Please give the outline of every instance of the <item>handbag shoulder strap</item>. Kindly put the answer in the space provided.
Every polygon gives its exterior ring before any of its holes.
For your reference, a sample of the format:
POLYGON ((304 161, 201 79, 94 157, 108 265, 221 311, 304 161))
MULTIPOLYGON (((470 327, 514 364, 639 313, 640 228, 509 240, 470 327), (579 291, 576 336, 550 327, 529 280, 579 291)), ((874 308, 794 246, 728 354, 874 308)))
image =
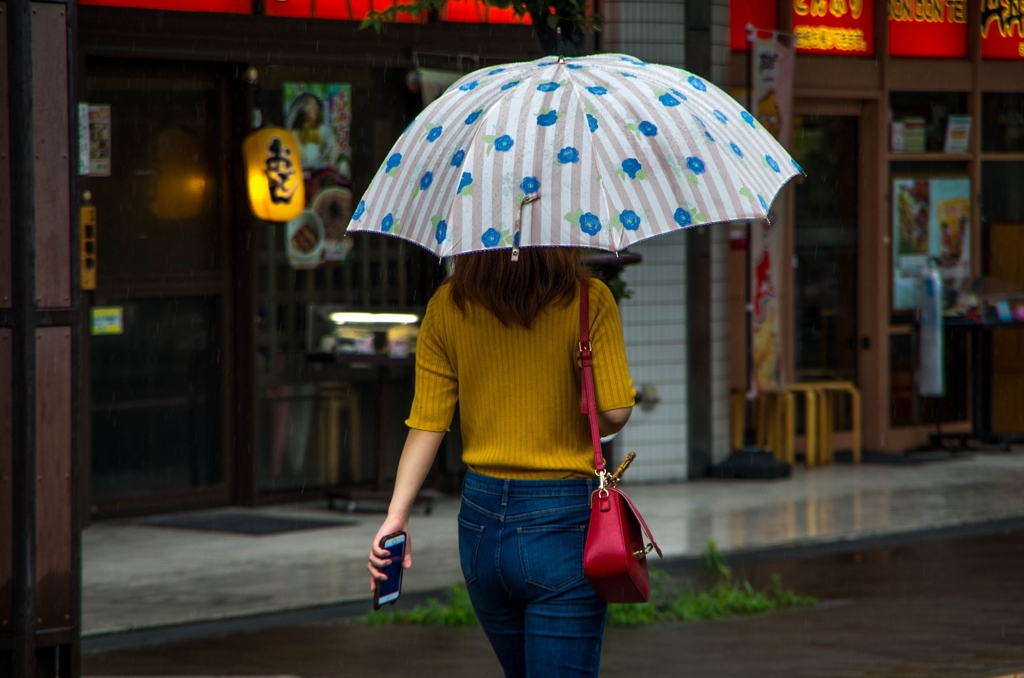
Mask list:
POLYGON ((594 453, 596 471, 600 475, 605 469, 604 461, 601 451, 600 435, 597 417, 596 401, 592 360, 592 348, 589 338, 589 280, 581 282, 580 305, 580 337, 579 354, 581 361, 581 412, 588 415, 589 424, 594 453))

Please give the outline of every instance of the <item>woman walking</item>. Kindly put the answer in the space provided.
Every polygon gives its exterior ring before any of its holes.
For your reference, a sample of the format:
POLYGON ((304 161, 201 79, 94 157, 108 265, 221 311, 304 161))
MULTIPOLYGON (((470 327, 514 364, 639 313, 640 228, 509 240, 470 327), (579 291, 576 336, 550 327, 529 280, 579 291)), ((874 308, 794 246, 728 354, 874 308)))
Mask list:
MULTIPOLYGON (((586 274, 577 248, 526 248, 513 263, 506 249, 458 256, 454 272, 429 302, 417 343, 415 398, 407 425, 411 428, 401 457, 388 516, 373 542, 368 565, 374 589, 390 555, 378 545, 382 536, 407 529, 411 507, 459 403, 467 472, 458 522, 461 566, 473 606, 507 677, 597 677, 607 608, 583 575, 583 552, 590 512, 589 497, 597 486, 592 445, 586 416, 581 415, 579 352, 581 289, 589 289, 589 318, 600 432, 603 436, 619 431, 629 419, 635 395, 628 371, 619 314, 608 287, 586 274)), ((411 568, 411 534, 402 565, 411 568)))

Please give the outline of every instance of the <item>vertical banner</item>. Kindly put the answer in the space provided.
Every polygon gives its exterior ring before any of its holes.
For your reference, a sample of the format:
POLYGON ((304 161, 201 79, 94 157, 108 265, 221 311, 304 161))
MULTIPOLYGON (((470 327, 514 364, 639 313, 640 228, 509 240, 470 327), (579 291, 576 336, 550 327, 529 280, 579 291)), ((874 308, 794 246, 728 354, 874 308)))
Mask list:
MULTIPOLYGON (((768 220, 752 224, 749 246, 750 271, 748 275, 751 301, 750 326, 752 367, 750 376, 752 393, 776 392, 782 388, 780 373, 781 341, 781 312, 779 294, 779 284, 782 278, 781 267, 786 259, 783 247, 785 205, 781 192, 774 202, 768 220)), ((794 61, 794 48, 782 44, 774 33, 770 39, 754 39, 751 44, 751 111, 763 125, 785 145, 791 138, 794 61)))

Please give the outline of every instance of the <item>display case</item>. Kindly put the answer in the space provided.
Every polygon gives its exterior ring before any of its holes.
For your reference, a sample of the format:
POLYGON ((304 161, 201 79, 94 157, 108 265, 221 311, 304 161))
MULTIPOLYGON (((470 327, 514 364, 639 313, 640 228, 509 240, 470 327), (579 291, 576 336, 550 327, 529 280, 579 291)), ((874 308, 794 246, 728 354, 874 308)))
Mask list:
POLYGON ((354 311, 346 306, 311 304, 308 309, 307 334, 307 352, 310 356, 324 360, 335 360, 342 361, 363 356, 385 357, 398 360, 409 359, 415 352, 422 312, 378 312, 354 311))

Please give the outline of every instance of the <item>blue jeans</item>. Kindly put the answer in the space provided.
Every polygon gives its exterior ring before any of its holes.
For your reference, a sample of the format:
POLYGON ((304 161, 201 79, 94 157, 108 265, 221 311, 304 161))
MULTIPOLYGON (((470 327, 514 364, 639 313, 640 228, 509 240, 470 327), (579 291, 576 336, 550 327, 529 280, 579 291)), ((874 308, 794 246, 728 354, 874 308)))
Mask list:
POLYGON ((473 607, 508 678, 550 678, 577 677, 597 678, 607 609, 583 574, 583 551, 589 519, 589 497, 598 480, 509 480, 467 472, 458 522, 461 565, 473 607))

